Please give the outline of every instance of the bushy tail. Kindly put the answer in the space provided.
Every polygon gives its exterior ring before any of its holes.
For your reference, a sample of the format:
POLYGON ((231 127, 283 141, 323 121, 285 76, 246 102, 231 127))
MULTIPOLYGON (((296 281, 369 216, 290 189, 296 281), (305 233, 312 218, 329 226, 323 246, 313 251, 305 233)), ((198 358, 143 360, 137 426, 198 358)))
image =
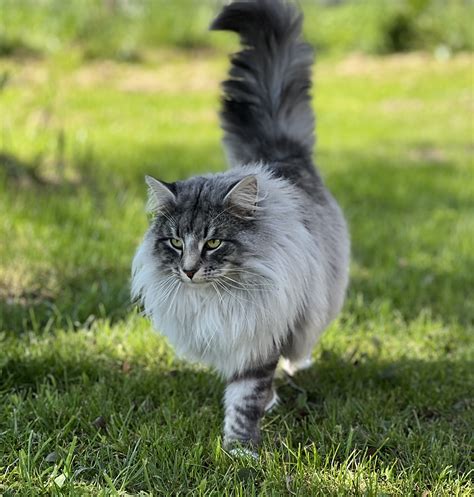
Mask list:
POLYGON ((240 35, 243 49, 232 57, 229 78, 223 84, 224 93, 221 114, 221 123, 225 133, 224 142, 229 159, 232 165, 261 161, 285 161, 289 159, 306 159, 310 161, 314 142, 314 119, 310 99, 312 52, 310 46, 301 40, 302 16, 295 7, 282 0, 248 0, 231 3, 225 7, 211 25, 211 29, 234 31, 240 35))

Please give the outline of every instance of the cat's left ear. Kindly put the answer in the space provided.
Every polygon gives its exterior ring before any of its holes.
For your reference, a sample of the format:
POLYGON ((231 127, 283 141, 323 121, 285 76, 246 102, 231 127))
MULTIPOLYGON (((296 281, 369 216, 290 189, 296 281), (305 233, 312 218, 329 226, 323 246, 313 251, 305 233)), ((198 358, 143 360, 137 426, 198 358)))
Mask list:
POLYGON ((145 180, 149 188, 148 195, 149 193, 147 209, 150 212, 156 212, 169 205, 176 202, 176 198, 173 184, 169 184, 158 180, 150 176, 146 175, 145 180))
POLYGON ((225 197, 224 200, 230 204, 231 209, 237 216, 249 219, 253 218, 257 209, 258 191, 258 184, 257 177, 253 175, 250 175, 245 177, 232 187, 225 197))

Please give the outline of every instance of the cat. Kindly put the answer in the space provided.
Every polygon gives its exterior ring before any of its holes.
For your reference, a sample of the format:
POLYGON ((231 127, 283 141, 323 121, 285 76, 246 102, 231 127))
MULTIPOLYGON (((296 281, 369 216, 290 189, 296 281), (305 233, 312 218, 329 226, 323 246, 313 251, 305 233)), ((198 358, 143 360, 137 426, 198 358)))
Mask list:
POLYGON ((224 135, 223 144, 231 167, 227 172, 199 176, 169 184, 148 176, 149 208, 154 216, 132 263, 132 297, 140 302, 155 328, 166 335, 178 354, 213 367, 226 381, 225 397, 224 446, 230 450, 238 446, 252 450, 260 444, 260 421, 264 413, 277 399, 273 386, 273 377, 279 360, 283 359, 291 373, 310 362, 312 349, 321 333, 337 315, 342 307, 348 282, 350 244, 347 226, 340 208, 313 165, 314 123, 310 92, 311 84, 312 49, 301 39, 302 15, 295 6, 283 0, 249 0, 233 2, 224 7, 212 24, 210 29, 234 31, 240 35, 243 49, 231 58, 230 78, 224 82, 220 117, 224 135))

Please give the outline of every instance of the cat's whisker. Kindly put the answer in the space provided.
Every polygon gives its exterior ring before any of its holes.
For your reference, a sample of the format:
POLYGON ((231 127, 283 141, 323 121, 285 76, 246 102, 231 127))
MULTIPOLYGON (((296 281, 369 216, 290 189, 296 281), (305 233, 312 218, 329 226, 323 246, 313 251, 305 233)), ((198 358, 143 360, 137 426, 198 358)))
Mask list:
POLYGON ((217 287, 215 283, 211 283, 212 286, 216 292, 218 294, 221 305, 223 302, 223 298, 217 287))
POLYGON ((167 291, 172 284, 172 279, 173 278, 169 277, 167 279, 157 285, 156 284, 155 293, 158 295, 160 295, 160 299, 156 301, 159 302, 163 299, 161 298, 167 296, 166 295, 167 291))
MULTIPOLYGON (((262 306, 258 304, 254 301, 251 301, 247 299, 242 298, 235 294, 235 292, 230 291, 222 281, 218 281, 215 283, 218 283, 221 288, 230 296, 229 302, 230 304, 230 301, 234 301, 238 303, 242 309, 243 311, 242 317, 248 324, 248 317, 245 306, 242 302, 246 303, 257 304, 257 307, 262 308, 265 314, 266 311, 262 306)), ((247 328, 249 329, 248 325, 247 328)))
POLYGON ((241 292, 250 294, 254 292, 260 292, 262 293, 267 292, 271 292, 272 290, 267 288, 249 287, 247 287, 239 285, 235 285, 227 281, 222 279, 221 282, 225 283, 228 288, 230 288, 241 291, 241 292))
POLYGON ((271 285, 263 284, 253 284, 235 280, 224 274, 219 277, 228 280, 236 284, 232 287, 248 290, 254 290, 269 291, 271 290, 268 290, 275 286, 271 285))
MULTIPOLYGON (((217 280, 216 282, 220 285, 219 286, 235 300, 235 299, 238 301, 245 313, 245 309, 241 302, 243 302, 252 304, 254 306, 258 307, 264 311, 266 313, 267 311, 262 305, 258 303, 254 300, 250 300, 243 297, 237 295, 236 293, 229 290, 230 286, 222 281, 217 280)), ((244 289, 239 289, 243 292, 250 293, 244 289)))
POLYGON ((161 280, 157 286, 158 291, 159 290, 164 288, 171 282, 175 279, 175 277, 174 275, 170 275, 165 278, 166 279, 161 280))
POLYGON ((222 271, 220 274, 221 276, 226 277, 232 280, 237 283, 251 287, 275 287, 274 283, 270 282, 266 283, 267 282, 261 282, 257 279, 261 279, 267 281, 271 281, 260 275, 247 272, 238 272, 234 275, 234 270, 232 270, 228 272, 222 271), (241 275, 245 275, 247 274, 252 275, 252 279, 247 280, 243 279, 240 279, 241 275), (237 281, 233 278, 239 278, 237 281), (229 274, 235 277, 232 278, 229 274))
POLYGON ((168 283, 165 288, 163 288, 162 292, 163 292, 160 298, 157 302, 157 304, 161 304, 167 301, 178 285, 179 282, 173 279, 172 281, 168 282, 168 283))
POLYGON ((177 294, 179 293, 180 285, 180 281, 178 280, 176 280, 176 284, 173 290, 172 289, 173 295, 172 293, 171 301, 169 304, 167 311, 164 312, 168 313, 173 307, 174 303, 176 299, 177 294))
POLYGON ((238 281, 232 278, 225 273, 224 272, 221 276, 224 278, 225 278, 236 283, 237 284, 242 284, 244 286, 250 285, 250 283, 242 281, 238 281))
POLYGON ((163 287, 168 283, 176 277, 172 274, 161 280, 160 281, 158 287, 163 287))
POLYGON ((271 282, 272 280, 268 277, 264 275, 254 272, 248 270, 248 269, 237 268, 233 268, 229 271, 232 273, 237 273, 244 274, 264 280, 271 282))
MULTIPOLYGON (((233 293, 226 287, 222 281, 216 280, 216 284, 233 299, 237 301, 239 303, 245 313, 245 309, 240 301, 241 299, 237 297, 237 295, 233 293)), ((246 302, 252 302, 250 301, 246 300, 248 301, 246 302)))

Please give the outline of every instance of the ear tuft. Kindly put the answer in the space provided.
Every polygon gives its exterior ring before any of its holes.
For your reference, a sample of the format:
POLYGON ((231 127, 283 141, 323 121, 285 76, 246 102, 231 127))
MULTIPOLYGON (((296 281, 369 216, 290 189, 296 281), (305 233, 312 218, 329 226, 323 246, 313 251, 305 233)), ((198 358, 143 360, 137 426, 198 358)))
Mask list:
POLYGON ((159 211, 167 205, 171 203, 175 203, 176 199, 175 193, 173 191, 173 185, 158 180, 150 176, 146 175, 145 180, 149 188, 148 195, 149 193, 147 208, 148 212, 155 212, 159 211))
POLYGON ((250 219, 254 217, 255 212, 258 208, 257 204, 258 198, 258 186, 257 177, 253 175, 250 175, 245 177, 232 187, 225 197, 225 201, 229 203, 232 209, 231 210, 239 217, 250 219))

